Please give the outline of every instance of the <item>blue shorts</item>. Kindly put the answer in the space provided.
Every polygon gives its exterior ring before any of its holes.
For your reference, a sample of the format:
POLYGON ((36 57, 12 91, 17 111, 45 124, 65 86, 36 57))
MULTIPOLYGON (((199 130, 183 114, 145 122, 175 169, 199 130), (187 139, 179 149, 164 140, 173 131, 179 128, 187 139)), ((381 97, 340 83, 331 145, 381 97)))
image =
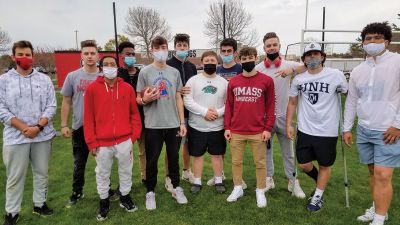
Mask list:
POLYGON ((400 167, 400 142, 399 140, 392 144, 386 144, 383 140, 384 136, 382 131, 370 130, 358 125, 357 128, 357 146, 361 163, 366 164, 374 164, 385 167, 400 167))

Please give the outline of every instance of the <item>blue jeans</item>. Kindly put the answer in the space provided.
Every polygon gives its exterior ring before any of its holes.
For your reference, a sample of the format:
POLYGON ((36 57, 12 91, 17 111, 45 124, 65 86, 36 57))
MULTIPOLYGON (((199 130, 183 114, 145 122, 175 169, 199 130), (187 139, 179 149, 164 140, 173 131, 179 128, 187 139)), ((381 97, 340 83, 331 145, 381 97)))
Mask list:
POLYGON ((400 141, 396 141, 395 143, 391 144, 385 144, 384 139, 383 131, 370 130, 358 125, 357 130, 357 146, 361 163, 366 164, 374 164, 385 167, 400 167, 400 141))

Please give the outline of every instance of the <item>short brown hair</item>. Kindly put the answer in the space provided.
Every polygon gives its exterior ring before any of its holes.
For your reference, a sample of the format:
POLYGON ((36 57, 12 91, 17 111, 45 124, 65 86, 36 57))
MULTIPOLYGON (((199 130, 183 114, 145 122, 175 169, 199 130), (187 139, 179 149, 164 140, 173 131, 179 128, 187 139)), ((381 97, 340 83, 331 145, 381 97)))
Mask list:
POLYGON ((218 62, 218 56, 216 52, 212 51, 206 51, 202 54, 201 59, 202 62, 205 57, 214 56, 217 60, 218 62))
POLYGON ((250 47, 243 47, 239 52, 239 58, 240 60, 242 56, 253 56, 257 57, 257 52, 256 48, 250 47))
POLYGON ((268 32, 270 33, 266 33, 263 38, 263 44, 267 39, 276 38, 277 38, 279 42, 279 38, 275 32, 268 32))
POLYGON ((156 36, 151 42, 151 48, 157 47, 156 48, 164 44, 166 44, 168 48, 168 43, 166 39, 164 37, 160 36, 156 36))
POLYGON ((190 47, 190 36, 188 34, 180 33, 178 34, 176 34, 174 38, 174 45, 175 47, 177 43, 180 42, 184 42, 188 44, 190 47))
POLYGON ((32 52, 32 56, 33 54, 33 49, 32 45, 29 41, 23 40, 16 42, 13 44, 12 51, 12 53, 15 57, 15 52, 16 48, 30 48, 32 52))
POLYGON ((98 49, 98 48, 95 40, 84 40, 86 41, 82 41, 81 44, 81 49, 83 49, 85 47, 92 47, 96 48, 97 51, 98 49))

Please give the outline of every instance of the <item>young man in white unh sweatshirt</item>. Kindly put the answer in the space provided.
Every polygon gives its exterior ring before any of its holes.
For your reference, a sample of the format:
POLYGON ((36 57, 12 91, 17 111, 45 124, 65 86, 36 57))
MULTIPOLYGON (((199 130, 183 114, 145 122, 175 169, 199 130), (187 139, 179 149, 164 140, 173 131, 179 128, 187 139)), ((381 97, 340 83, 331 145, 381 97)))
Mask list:
POLYGON ((343 73, 340 70, 323 67, 326 56, 318 43, 310 43, 305 47, 302 59, 305 64, 307 71, 296 76, 292 82, 289 94, 290 97, 287 109, 286 129, 288 138, 294 139, 294 131, 292 125, 292 120, 297 107, 297 120, 298 128, 297 132, 296 151, 297 160, 301 169, 316 182, 316 187, 315 191, 307 205, 307 210, 312 211, 317 211, 321 209, 324 201, 323 194, 329 180, 331 173, 331 167, 334 163, 336 158, 336 147, 338 136, 340 112, 339 102, 337 90, 340 88, 342 93, 346 92, 348 87, 346 79, 343 73), (313 161, 318 161, 319 171, 314 167, 313 161))
POLYGON ((271 139, 267 144, 266 149, 267 166, 266 191, 275 188, 273 177, 274 173, 273 148, 272 140, 275 133, 277 135, 284 164, 284 171, 288 181, 287 189, 294 196, 298 198, 305 198, 305 195, 301 187, 299 182, 296 178, 296 173, 294 157, 293 141, 287 138, 286 133, 286 126, 285 122, 286 118, 286 111, 289 98, 289 93, 290 83, 292 76, 280 76, 276 74, 279 71, 289 69, 294 70, 302 64, 299 63, 285 60, 280 56, 279 51, 281 46, 279 38, 273 31, 265 35, 263 39, 264 49, 266 54, 266 58, 256 66, 256 70, 265 74, 272 78, 274 82, 276 101, 276 118, 271 139))
POLYGON ((356 116, 358 117, 357 136, 357 147, 359 154, 360 162, 368 166, 370 176, 369 177, 370 188, 373 201, 372 207, 366 210, 364 215, 357 217, 357 221, 368 222, 373 225, 382 225, 388 217, 387 215, 392 197, 392 178, 394 169, 400 167, 400 55, 395 53, 390 52, 386 49, 391 40, 392 34, 390 26, 386 23, 372 23, 367 25, 361 33, 363 48, 367 54, 366 60, 355 68, 353 70, 350 77, 348 98, 346 100, 344 116, 344 140, 347 146, 351 146, 352 142, 352 134, 351 132, 356 116))
POLYGON ((202 187, 201 177, 203 169, 204 159, 203 155, 207 151, 211 156, 212 165, 214 174, 216 193, 225 193, 225 187, 223 183, 222 175, 223 161, 222 157, 225 153, 226 149, 226 142, 224 137, 223 122, 223 118, 225 110, 225 104, 228 81, 216 74, 216 69, 218 61, 216 52, 211 51, 207 51, 202 54, 201 59, 204 69, 204 73, 194 76, 187 82, 186 87, 190 87, 190 93, 184 96, 184 105, 189 111, 189 118, 188 122, 189 128, 188 136, 189 154, 193 157, 194 179, 191 191, 194 194, 199 192, 202 187))

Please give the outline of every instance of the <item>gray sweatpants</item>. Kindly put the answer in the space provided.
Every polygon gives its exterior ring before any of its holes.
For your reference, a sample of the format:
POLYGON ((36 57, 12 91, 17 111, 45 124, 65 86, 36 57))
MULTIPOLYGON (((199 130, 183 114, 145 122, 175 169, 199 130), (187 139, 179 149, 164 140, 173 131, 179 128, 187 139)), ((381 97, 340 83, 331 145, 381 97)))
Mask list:
POLYGON ((113 146, 105 147, 99 147, 97 151, 96 157, 96 161, 97 165, 95 169, 96 175, 97 190, 99 195, 101 199, 107 199, 110 186, 110 178, 114 155, 118 161, 118 166, 119 182, 120 186, 119 189, 122 196, 128 195, 131 190, 132 182, 132 174, 133 160, 132 149, 133 145, 131 139, 125 141, 113 146))
POLYGON ((3 145, 3 159, 6 169, 7 180, 6 189, 6 198, 5 211, 8 213, 19 213, 21 209, 21 204, 23 196, 24 187, 28 165, 30 161, 33 174, 33 202, 36 207, 41 207, 46 200, 48 188, 48 164, 51 154, 52 141, 50 140, 41 142, 13 145, 3 145))
POLYGON ((292 140, 288 139, 286 135, 286 115, 281 115, 283 116, 276 117, 276 121, 271 134, 271 148, 266 150, 267 170, 267 176, 271 178, 274 174, 273 148, 273 136, 276 134, 279 142, 283 160, 284 164, 284 168, 285 174, 288 179, 294 179, 293 173, 295 168, 294 161, 294 152, 292 142, 292 140))

